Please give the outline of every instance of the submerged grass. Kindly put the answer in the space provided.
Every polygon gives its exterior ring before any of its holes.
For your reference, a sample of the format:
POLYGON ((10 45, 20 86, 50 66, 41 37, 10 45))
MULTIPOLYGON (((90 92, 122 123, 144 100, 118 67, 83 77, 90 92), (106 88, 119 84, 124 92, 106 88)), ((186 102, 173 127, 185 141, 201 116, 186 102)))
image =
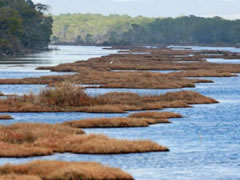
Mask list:
POLYGON ((104 166, 98 163, 90 162, 72 162, 50 161, 35 161, 20 165, 14 165, 8 164, 0 167, 0 179, 3 180, 15 180, 13 179, 20 180, 78 180, 82 179, 87 180, 120 180, 118 179, 125 180, 133 180, 133 177, 130 175, 117 168, 111 168, 107 166, 104 166))

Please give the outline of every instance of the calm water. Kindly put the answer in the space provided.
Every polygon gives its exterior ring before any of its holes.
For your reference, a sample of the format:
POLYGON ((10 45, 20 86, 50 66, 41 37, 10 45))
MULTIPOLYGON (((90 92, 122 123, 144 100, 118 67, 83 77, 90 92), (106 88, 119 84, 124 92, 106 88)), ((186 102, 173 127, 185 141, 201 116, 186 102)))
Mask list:
MULTIPOLYGON (((26 56, 20 57, 1 58, 0 61, 0 74, 2 70, 2 72, 5 73, 10 71, 11 72, 33 72, 37 73, 42 72, 50 72, 48 71, 36 71, 35 68, 41 66, 53 66, 64 63, 69 63, 74 62, 80 60, 87 60, 90 58, 98 57, 108 55, 113 53, 117 53, 117 50, 104 50, 103 47, 87 46, 51 46, 49 47, 53 49, 57 49, 59 50, 48 51, 37 53, 30 54, 26 56)), ((1 73, 0 76, 1 78, 1 73)), ((45 74, 48 75, 50 74, 45 74)))
POLYGON ((182 70, 111 70, 114 72, 150 72, 161 73, 166 74, 175 72, 179 72, 182 70))
MULTIPOLYGON (((169 147, 171 151, 162 153, 129 154, 123 155, 88 155, 58 154, 39 158, 24 158, 20 159, 8 158, 0 158, 0 164, 10 163, 21 163, 36 159, 62 160, 69 161, 96 161, 108 165, 121 168, 130 173, 138 180, 148 180, 175 179, 179 180, 192 179, 200 180, 205 179, 240 179, 240 108, 240 77, 232 77, 228 78, 206 78, 214 81, 214 84, 198 84, 193 90, 216 99, 221 103, 210 105, 196 105, 192 108, 166 109, 163 111, 168 111, 181 113, 184 117, 183 119, 172 119, 172 124, 155 125, 145 128, 107 129, 85 129, 89 133, 102 133, 112 137, 124 139, 150 139, 169 147)), ((55 123, 62 122, 67 120, 80 119, 91 117, 113 117, 120 116, 125 117, 129 113, 121 114, 102 114, 80 113, 10 113, 15 119, 11 121, 1 122, 8 124, 16 122, 44 122, 55 123)), ((155 94, 155 91, 145 90, 149 94, 155 94)), ((158 90, 160 94, 163 90, 158 90)))
POLYGON ((230 59, 216 58, 207 58, 206 60, 211 63, 215 63, 228 64, 240 64, 240 59, 230 59))
POLYGON ((240 48, 230 47, 211 47, 203 46, 205 47, 197 46, 169 46, 169 48, 180 50, 186 49, 190 49, 196 51, 206 50, 210 50, 217 51, 215 50, 224 51, 228 51, 233 52, 240 53, 240 48))

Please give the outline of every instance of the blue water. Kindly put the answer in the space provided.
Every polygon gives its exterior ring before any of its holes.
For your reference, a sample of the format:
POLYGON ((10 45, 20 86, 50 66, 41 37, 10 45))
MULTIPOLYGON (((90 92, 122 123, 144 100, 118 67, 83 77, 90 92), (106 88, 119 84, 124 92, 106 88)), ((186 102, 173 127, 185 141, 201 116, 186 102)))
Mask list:
POLYGON ((6 95, 13 95, 11 94, 21 95, 31 93, 37 94, 38 93, 43 89, 47 87, 47 85, 37 85, 33 84, 27 85, 11 85, 5 84, 7 85, 0 85, 0 92, 4 93, 6 95))
POLYGON ((135 93, 142 96, 145 95, 157 95, 164 94, 168 92, 172 92, 186 90, 194 90, 194 88, 187 88, 179 89, 181 88, 175 89, 140 89, 122 88, 92 88, 88 88, 84 91, 90 96, 96 96, 103 95, 107 93, 116 92, 123 93, 121 92, 126 92, 135 93))
POLYGON ((178 50, 189 49, 196 51, 206 50, 219 51, 228 51, 238 53, 240 53, 240 48, 230 47, 216 47, 200 46, 168 46, 169 48, 178 50))
POLYGON ((230 64, 240 64, 240 59, 230 59, 216 58, 207 58, 206 60, 211 63, 215 63, 230 64))
POLYGON ((40 66, 53 66, 64 63, 71 63, 77 61, 82 61, 87 60, 91 58, 103 56, 119 52, 116 50, 105 50, 104 47, 86 46, 50 46, 50 48, 55 49, 59 49, 57 50, 48 51, 42 52, 29 54, 29 55, 13 57, 1 57, 0 60, 0 71, 5 72, 5 71, 24 72, 36 72, 35 69, 36 68, 40 66))
MULTIPOLYGON (((175 109, 171 108, 162 110, 163 111, 178 112, 185 117, 181 119, 172 119, 173 124, 159 124, 144 128, 91 129, 84 129, 88 133, 102 133, 114 138, 129 139, 149 139, 157 142, 170 148, 171 152, 116 155, 84 155, 68 154, 68 153, 42 157, 16 159, 12 158, 0 158, 0 164, 11 163, 21 163, 30 161, 34 159, 64 160, 67 161, 95 161, 115 167, 119 167, 133 175, 138 180, 165 180, 174 179, 179 180, 192 179, 196 180, 209 179, 213 180, 222 179, 240 179, 240 107, 240 77, 231 77, 229 78, 205 78, 213 81, 216 83, 198 84, 193 90, 199 92, 204 95, 212 97, 221 102, 219 104, 203 105, 195 105, 191 108, 181 108, 175 109)), ((7 124, 15 122, 46 122, 53 123, 62 122, 67 120, 80 119, 87 117, 113 117, 120 116, 124 117, 128 115, 127 113, 123 114, 102 114, 80 113, 7 113, 15 117, 13 121, 2 122, 2 124, 7 124)), ((150 94, 156 92, 146 90, 150 94)))
POLYGON ((51 124, 62 123, 66 121, 75 120, 87 119, 92 118, 111 117, 125 117, 129 115, 128 113, 118 113, 112 114, 94 113, 74 112, 71 113, 67 112, 60 112, 56 113, 52 112, 53 113, 0 113, 0 114, 4 115, 5 114, 11 115, 13 118, 12 120, 4 121, 0 121, 0 124, 5 125, 10 125, 16 123, 29 123, 27 122, 36 123, 49 123, 51 124))
POLYGON ((175 72, 179 72, 182 70, 111 70, 114 72, 153 72, 166 74, 175 72))
POLYGON ((0 71, 0 79, 15 79, 30 78, 34 78, 32 77, 36 78, 44 76, 66 75, 73 75, 77 73, 65 72, 53 72, 47 71, 43 72, 39 71, 33 72, 29 72, 25 73, 27 72, 13 71, 3 71, 5 72, 0 71))

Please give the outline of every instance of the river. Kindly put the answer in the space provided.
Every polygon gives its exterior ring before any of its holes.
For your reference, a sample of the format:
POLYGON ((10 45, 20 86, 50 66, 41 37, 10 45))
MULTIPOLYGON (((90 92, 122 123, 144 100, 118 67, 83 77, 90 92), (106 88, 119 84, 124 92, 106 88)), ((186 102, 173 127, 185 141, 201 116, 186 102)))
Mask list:
MULTIPOLYGON (((179 180, 192 179, 196 180, 209 179, 240 179, 240 103, 240 78, 239 77, 217 78, 203 78, 215 81, 213 83, 201 84, 197 84, 196 88, 186 88, 217 99, 220 103, 208 105, 195 105, 191 108, 164 109, 164 111, 176 112, 181 114, 185 117, 181 119, 172 119, 173 124, 159 124, 144 128, 84 129, 88 133, 102 133, 114 138, 129 139, 149 139, 169 147, 171 151, 167 152, 117 155, 96 155, 56 154, 51 156, 14 159, 16 158, 0 158, 0 165, 7 163, 21 163, 30 161, 34 159, 62 160, 67 161, 95 161, 115 167, 118 167, 132 174, 136 180, 167 180, 172 179, 179 180)), ((115 52, 103 50, 99 47, 81 47, 61 46, 59 51, 39 53, 34 56, 30 56, 32 64, 22 63, 17 60, 21 66, 20 71, 12 67, 13 64, 9 61, 0 65, 1 73, 10 72, 33 72, 39 73, 39 71, 34 71, 34 67, 41 66, 49 63, 53 65, 60 63, 72 62, 78 60, 86 60, 87 58, 100 56, 115 52), (83 56, 80 55, 84 52, 83 56)), ((41 122, 54 123, 63 122, 67 120, 80 119, 92 117, 115 117, 119 116, 126 117, 130 113, 118 114, 70 113, 7 113, 14 117, 14 120, 0 123, 2 124, 11 124, 17 122, 41 122)), ((142 90, 134 90, 140 94, 159 94, 174 90, 142 90)), ((91 91, 92 95, 96 93, 102 94, 107 92, 104 89, 100 90, 91 91)), ((18 86, 17 91, 21 91, 22 86, 18 86)), ((5 87, 7 93, 12 89, 5 87)), ((4 87, 0 84, 0 91, 4 87)), ((233 50, 239 51, 238 48, 233 50)), ((21 92, 28 91, 26 89, 21 92)), ((14 60, 14 67, 16 65, 14 60)), ((49 72, 43 72, 48 74, 49 72)))

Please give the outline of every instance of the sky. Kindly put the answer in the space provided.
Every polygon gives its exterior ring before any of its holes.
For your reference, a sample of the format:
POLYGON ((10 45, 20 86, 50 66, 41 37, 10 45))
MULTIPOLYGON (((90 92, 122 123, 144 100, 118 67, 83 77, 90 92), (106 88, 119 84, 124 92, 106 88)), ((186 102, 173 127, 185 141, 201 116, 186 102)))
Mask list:
POLYGON ((50 13, 57 15, 63 13, 98 13, 106 15, 113 14, 127 14, 131 16, 135 16, 160 17, 174 17, 184 15, 193 15, 206 17, 219 16, 229 19, 235 19, 240 18, 240 0, 33 0, 33 2, 38 3, 42 3, 47 4, 51 6, 50 13))

